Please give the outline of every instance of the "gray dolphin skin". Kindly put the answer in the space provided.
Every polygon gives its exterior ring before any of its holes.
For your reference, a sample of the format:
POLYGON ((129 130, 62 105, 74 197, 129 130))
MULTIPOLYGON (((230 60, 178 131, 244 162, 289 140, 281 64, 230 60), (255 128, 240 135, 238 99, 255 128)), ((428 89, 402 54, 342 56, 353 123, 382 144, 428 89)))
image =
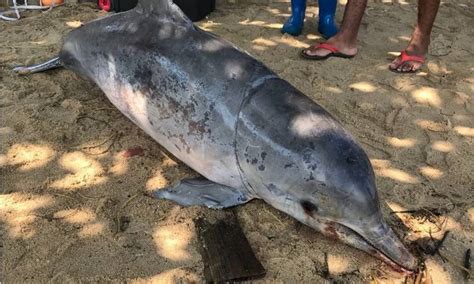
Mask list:
POLYGON ((396 270, 409 272, 416 270, 417 261, 388 226, 381 214, 373 170, 366 154, 347 131, 325 110, 244 51, 212 34, 198 28, 169 0, 141 0, 135 9, 91 22, 69 33, 57 58, 35 66, 14 68, 21 74, 33 73, 61 66, 94 81, 121 112, 180 160, 200 174, 203 178, 184 180, 171 187, 154 191, 156 197, 174 201, 184 206, 201 205, 217 209, 243 204, 253 199, 261 199, 325 235, 367 252, 383 260, 396 270))

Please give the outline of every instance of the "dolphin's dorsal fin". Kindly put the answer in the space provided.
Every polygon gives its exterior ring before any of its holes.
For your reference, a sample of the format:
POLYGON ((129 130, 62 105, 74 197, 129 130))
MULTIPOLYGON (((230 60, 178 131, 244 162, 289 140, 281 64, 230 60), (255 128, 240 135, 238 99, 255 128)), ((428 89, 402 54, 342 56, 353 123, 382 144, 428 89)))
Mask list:
POLYGON ((139 0, 137 6, 141 7, 143 10, 151 12, 151 11, 158 12, 165 12, 169 11, 170 8, 172 4, 173 4, 171 0, 139 0))
POLYGON ((170 18, 175 21, 179 21, 187 23, 192 25, 192 21, 184 14, 176 4, 174 4, 172 0, 139 0, 138 3, 137 8, 141 13, 146 14, 153 14, 162 16, 166 16, 170 18))

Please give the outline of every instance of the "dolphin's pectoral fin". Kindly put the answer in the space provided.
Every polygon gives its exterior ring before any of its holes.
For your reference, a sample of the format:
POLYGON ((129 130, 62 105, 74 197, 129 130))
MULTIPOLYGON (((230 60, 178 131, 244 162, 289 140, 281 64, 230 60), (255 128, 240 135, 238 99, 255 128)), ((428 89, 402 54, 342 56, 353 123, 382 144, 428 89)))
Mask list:
POLYGON ((226 208, 246 203, 252 199, 244 190, 237 189, 212 182, 206 179, 200 178, 196 178, 194 179, 187 179, 183 180, 175 186, 161 189, 153 193, 153 196, 158 198, 171 200, 183 206, 202 205, 215 209, 219 209, 226 208))

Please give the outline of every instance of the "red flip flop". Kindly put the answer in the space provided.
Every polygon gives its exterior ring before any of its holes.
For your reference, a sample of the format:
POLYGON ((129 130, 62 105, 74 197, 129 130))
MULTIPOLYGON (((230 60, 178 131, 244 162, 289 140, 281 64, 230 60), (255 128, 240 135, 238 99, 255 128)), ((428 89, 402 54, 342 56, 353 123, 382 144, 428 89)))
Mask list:
POLYGON ((338 48, 330 44, 326 43, 321 43, 316 46, 316 48, 326 49, 332 52, 324 56, 312 55, 308 55, 305 51, 309 49, 303 49, 300 54, 303 58, 310 60, 323 60, 327 59, 331 57, 335 57, 349 59, 354 57, 356 55, 349 55, 339 52, 338 48))
POLYGON ((423 64, 425 63, 425 56, 421 55, 408 55, 406 51, 407 50, 403 50, 400 55, 400 58, 401 60, 397 67, 393 69, 389 67, 389 70, 396 73, 413 73, 418 71, 419 70, 402 71, 398 71, 397 68, 407 62, 417 62, 423 64))

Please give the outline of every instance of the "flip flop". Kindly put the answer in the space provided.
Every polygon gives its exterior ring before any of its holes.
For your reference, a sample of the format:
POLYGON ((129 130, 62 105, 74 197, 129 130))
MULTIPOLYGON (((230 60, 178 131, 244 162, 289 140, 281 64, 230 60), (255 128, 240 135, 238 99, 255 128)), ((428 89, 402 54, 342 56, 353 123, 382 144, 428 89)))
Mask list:
POLYGON ((405 71, 398 71, 397 69, 405 63, 408 62, 417 62, 423 64, 425 63, 425 56, 421 55, 408 55, 406 51, 407 50, 403 50, 400 55, 400 58, 401 60, 397 67, 393 69, 389 67, 389 70, 396 73, 414 73, 418 71, 419 71, 419 69, 415 70, 405 71))
POLYGON ((303 58, 310 60, 323 60, 327 59, 331 57, 335 57, 349 59, 354 57, 356 55, 349 55, 339 52, 338 48, 330 44, 326 43, 321 43, 316 46, 316 48, 326 49, 332 52, 324 56, 314 55, 308 55, 305 51, 309 49, 303 49, 300 54, 303 58))

